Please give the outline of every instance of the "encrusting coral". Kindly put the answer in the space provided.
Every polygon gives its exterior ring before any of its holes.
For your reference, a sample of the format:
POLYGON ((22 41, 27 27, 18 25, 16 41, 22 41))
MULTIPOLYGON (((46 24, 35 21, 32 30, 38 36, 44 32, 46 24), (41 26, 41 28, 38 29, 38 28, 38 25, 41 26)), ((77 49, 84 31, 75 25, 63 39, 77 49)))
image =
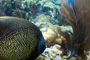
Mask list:
MULTIPOLYGON (((52 29, 52 26, 50 25, 49 27, 45 27, 40 29, 46 41, 48 47, 53 45, 56 44, 62 44, 62 40, 63 41, 66 39, 58 33, 57 28, 54 24, 52 29), (53 30, 53 28, 54 28, 54 29, 53 30)), ((59 27, 59 26, 58 25, 58 27, 59 27)))
POLYGON ((58 59, 56 60, 62 59, 61 56, 63 53, 61 49, 61 46, 57 44, 54 44, 56 45, 49 47, 51 48, 46 48, 44 52, 43 51, 42 55, 41 55, 35 60, 44 59, 42 60, 47 60, 58 59))
POLYGON ((40 14, 42 15, 37 16, 37 22, 46 22, 46 23, 50 22, 50 16, 45 16, 44 14, 40 14))

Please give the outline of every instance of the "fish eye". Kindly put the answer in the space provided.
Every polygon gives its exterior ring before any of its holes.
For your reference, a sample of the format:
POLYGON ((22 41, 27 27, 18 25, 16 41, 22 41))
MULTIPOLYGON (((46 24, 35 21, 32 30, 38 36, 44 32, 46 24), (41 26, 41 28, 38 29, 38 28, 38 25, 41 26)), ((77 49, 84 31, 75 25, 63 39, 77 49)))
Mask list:
POLYGON ((44 40, 43 45, 45 45, 45 41, 44 40))

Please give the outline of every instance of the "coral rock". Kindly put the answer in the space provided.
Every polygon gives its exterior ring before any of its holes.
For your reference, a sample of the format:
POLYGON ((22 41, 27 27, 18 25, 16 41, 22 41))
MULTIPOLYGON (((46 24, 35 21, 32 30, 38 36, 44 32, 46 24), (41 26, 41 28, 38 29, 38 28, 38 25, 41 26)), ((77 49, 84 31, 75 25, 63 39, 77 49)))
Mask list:
POLYGON ((36 22, 50 22, 49 19, 50 21, 50 16, 46 16, 42 14, 38 16, 37 15, 37 19, 38 21, 36 22))

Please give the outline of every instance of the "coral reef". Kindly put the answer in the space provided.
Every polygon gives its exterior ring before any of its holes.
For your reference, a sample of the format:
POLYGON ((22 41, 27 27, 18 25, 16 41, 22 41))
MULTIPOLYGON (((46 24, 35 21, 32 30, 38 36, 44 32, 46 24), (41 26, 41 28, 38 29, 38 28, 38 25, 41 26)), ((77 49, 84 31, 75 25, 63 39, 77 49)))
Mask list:
POLYGON ((50 22, 50 16, 46 15, 46 17, 44 14, 40 14, 42 15, 37 16, 37 21, 38 23, 42 22, 46 22, 46 23, 50 22))
POLYGON ((70 31, 69 32, 71 31, 72 33, 72 27, 70 26, 65 27, 67 26, 65 26, 53 25, 50 23, 46 24, 49 26, 47 27, 44 26, 44 27, 39 30, 41 30, 44 37, 46 41, 47 45, 47 46, 51 46, 55 44, 60 44, 61 45, 63 41, 67 40, 60 34, 59 33, 60 30, 57 30, 57 28, 62 28, 62 31, 68 31, 66 32, 70 31))
MULTIPOLYGON (((61 5, 60 4, 60 0, 33 0, 35 1, 31 0, 0 0, 0 8, 1 10, 0 11, 3 13, 0 13, 1 17, 3 14, 3 16, 7 15, 5 16, 12 16, 16 17, 23 18, 32 22, 37 26, 38 26, 41 31, 42 32, 45 39, 46 40, 47 48, 45 51, 48 50, 50 53, 51 56, 52 54, 55 59, 56 55, 59 55, 58 59, 59 58, 60 58, 61 55, 64 59, 68 58, 67 54, 66 56, 64 51, 63 53, 64 49, 62 52, 63 46, 62 42, 63 43, 67 44, 67 40, 69 40, 59 32, 62 30, 64 32, 73 33, 72 28, 67 22, 66 20, 67 20, 64 16, 59 13, 58 9, 59 9, 61 5), (59 54, 55 53, 58 51, 59 54), (69 26, 64 26, 67 25, 69 26), (54 45, 57 44, 59 45, 54 45), (52 46, 54 47, 51 47, 52 46)), ((45 60, 43 59, 47 60, 51 60, 51 57, 47 56, 49 57, 45 57, 46 55, 45 53, 43 57, 41 54, 39 58, 38 56, 38 60, 45 60)))
MULTIPOLYGON (((71 54, 67 55, 69 56, 63 55, 63 50, 60 45, 56 44, 55 45, 50 47, 51 48, 46 48, 45 51, 35 60, 67 60, 67 59, 70 55, 71 54)), ((77 60, 77 59, 81 60, 80 57, 73 57, 68 60, 77 60)))
POLYGON ((42 58, 44 60, 46 59, 49 60, 55 59, 60 60, 61 59, 62 60, 61 56, 63 53, 61 49, 61 46, 57 44, 56 45, 49 47, 51 48, 46 48, 44 52, 43 51, 42 55, 41 55, 35 60, 38 60, 40 58, 41 59, 42 58), (42 56, 42 57, 41 58, 41 56, 42 56))
POLYGON ((68 24, 66 21, 64 16, 59 13, 58 9, 60 6, 59 0, 56 1, 52 0, 46 1, 48 0, 33 0, 35 1, 31 0, 0 0, 0 6, 4 12, 6 16, 11 16, 23 18, 30 21, 35 22, 39 20, 37 20, 37 16, 40 17, 38 16, 44 15, 44 17, 47 16, 49 17, 49 21, 53 24, 65 25, 69 25, 68 24))
POLYGON ((61 46, 62 42, 66 39, 64 38, 58 33, 59 31, 57 29, 58 26, 60 28, 64 31, 74 32, 72 31, 72 27, 70 26, 64 26, 54 25, 51 23, 50 22, 50 17, 51 16, 42 14, 38 16, 37 17, 37 22, 35 24, 39 27, 42 32, 45 39, 48 47, 49 47, 55 44, 60 44, 61 46))

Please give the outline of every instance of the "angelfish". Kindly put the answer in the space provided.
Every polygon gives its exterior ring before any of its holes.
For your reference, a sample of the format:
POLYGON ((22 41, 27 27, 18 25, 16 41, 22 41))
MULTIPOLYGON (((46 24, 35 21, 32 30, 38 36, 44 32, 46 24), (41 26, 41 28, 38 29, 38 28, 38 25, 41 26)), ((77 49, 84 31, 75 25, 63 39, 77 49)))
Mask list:
POLYGON ((66 39, 67 37, 66 41, 67 39, 67 43, 66 43, 68 47, 71 52, 71 53, 70 57, 74 56, 76 54, 82 58, 82 60, 87 60, 86 53, 85 55, 84 51, 89 51, 90 49, 90 13, 89 15, 90 11, 90 0, 62 0, 64 1, 61 0, 61 8, 59 9, 60 13, 64 15, 67 19, 67 22, 71 25, 73 29, 73 33, 71 34, 67 34, 67 32, 64 34, 62 34, 66 39))
POLYGON ((46 48, 45 41, 41 32, 39 29, 39 28, 29 21, 25 20, 21 18, 13 17, 4 16, 0 17, 0 60, 35 60, 44 50, 46 48))

